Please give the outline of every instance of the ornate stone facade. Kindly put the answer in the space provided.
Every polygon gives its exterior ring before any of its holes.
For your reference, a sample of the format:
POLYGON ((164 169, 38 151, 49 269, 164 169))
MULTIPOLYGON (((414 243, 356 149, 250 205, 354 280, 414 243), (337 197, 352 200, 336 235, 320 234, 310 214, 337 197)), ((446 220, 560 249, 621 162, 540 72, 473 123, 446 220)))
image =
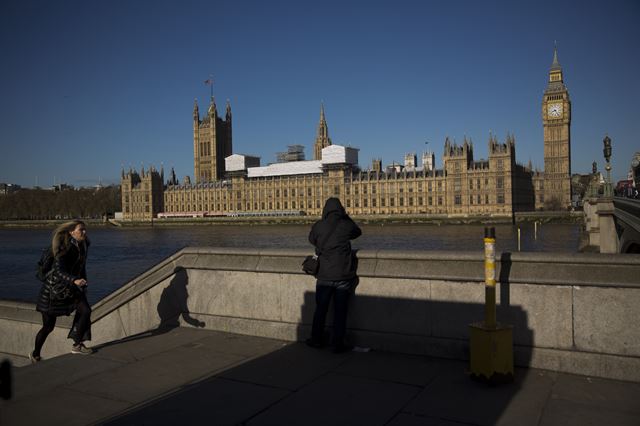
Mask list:
POLYGON ((140 173, 134 170, 124 171, 121 172, 121 186, 123 217, 124 220, 144 221, 150 221, 164 210, 164 174, 162 170, 159 172, 151 166, 147 172, 142 168, 140 173))
POLYGON ((200 121, 197 99, 194 103, 193 117, 194 145, 194 176, 196 184, 197 183, 223 179, 224 175, 224 159, 232 154, 232 124, 231 107, 227 101, 225 120, 218 117, 217 110, 214 98, 212 96, 206 116, 200 121))
POLYGON ((544 134, 544 174, 536 195, 536 208, 543 208, 553 210, 564 210, 571 206, 571 160, 570 139, 571 107, 568 91, 563 81, 563 74, 557 56, 557 50, 554 50, 553 62, 549 71, 549 81, 543 97, 542 106, 542 114, 544 134))
POLYGON ((516 163, 515 138, 510 134, 502 144, 491 134, 488 143, 488 159, 475 160, 473 143, 465 137, 460 146, 448 138, 444 141, 443 169, 435 169, 435 156, 430 152, 422 154, 422 165, 418 165, 416 154, 407 154, 404 165, 396 164, 383 168, 381 159, 375 159, 370 169, 361 171, 356 161, 337 161, 322 157, 336 154, 329 135, 323 104, 315 140, 313 160, 306 162, 293 162, 288 173, 272 174, 251 173, 258 158, 234 155, 233 164, 247 164, 225 171, 225 159, 232 155, 231 107, 227 104, 225 119, 218 118, 215 102, 212 97, 206 118, 200 120, 197 102, 193 112, 194 134, 194 184, 186 180, 180 185, 173 172, 165 187, 162 183, 162 173, 150 170, 139 175, 134 170, 122 176, 124 219, 149 220, 153 217, 205 216, 320 215, 326 198, 333 196, 340 198, 351 215, 440 215, 454 217, 481 216, 496 216, 511 217, 514 212, 546 208, 566 208, 571 205, 570 130, 570 101, 555 50, 542 105, 545 172, 540 171, 516 163), (300 164, 300 172, 290 172, 297 167, 294 163, 300 164))

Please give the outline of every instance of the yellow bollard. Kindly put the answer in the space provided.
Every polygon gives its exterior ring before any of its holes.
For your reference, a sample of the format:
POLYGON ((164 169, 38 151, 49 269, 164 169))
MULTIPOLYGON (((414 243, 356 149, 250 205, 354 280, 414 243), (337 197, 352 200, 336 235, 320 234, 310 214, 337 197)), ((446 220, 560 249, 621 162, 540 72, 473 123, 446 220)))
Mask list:
POLYGON ((497 323, 496 316, 495 232, 495 228, 485 228, 484 248, 485 290, 485 316, 484 321, 470 324, 470 362, 471 378, 492 384, 511 382, 514 376, 512 339, 512 326, 504 324, 497 323))
POLYGON ((495 228, 491 227, 492 228, 485 228, 484 248, 485 289, 485 326, 495 328, 496 324, 496 296, 495 288, 496 284, 495 275, 495 228))

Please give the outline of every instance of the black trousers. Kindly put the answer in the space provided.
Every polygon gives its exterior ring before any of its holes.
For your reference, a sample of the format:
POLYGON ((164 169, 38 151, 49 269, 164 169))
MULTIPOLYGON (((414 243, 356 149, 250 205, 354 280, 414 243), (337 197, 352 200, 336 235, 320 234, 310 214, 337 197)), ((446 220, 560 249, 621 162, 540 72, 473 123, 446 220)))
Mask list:
POLYGON ((312 329, 312 341, 322 344, 326 318, 331 300, 333 299, 334 308, 333 329, 330 343, 334 346, 343 346, 344 340, 349 299, 353 292, 354 284, 356 279, 343 281, 327 281, 317 280, 316 287, 316 309, 314 315, 312 329))
MULTIPOLYGON (((78 344, 85 340, 86 335, 90 336, 91 314, 91 309, 85 296, 84 292, 76 304, 75 313, 72 329, 72 333, 75 328, 75 331, 73 336, 74 344, 78 344)), ((34 356, 40 356, 41 349, 49 334, 54 330, 57 318, 57 316, 42 312, 42 318, 43 326, 37 334, 35 340, 35 345, 33 353, 34 356)))

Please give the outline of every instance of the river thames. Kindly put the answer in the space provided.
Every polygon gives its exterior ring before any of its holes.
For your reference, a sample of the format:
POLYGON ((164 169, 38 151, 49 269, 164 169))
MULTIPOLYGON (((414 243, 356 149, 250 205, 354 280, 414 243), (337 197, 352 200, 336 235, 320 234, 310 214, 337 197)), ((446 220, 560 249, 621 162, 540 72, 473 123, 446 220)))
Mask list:
MULTIPOLYGON (((219 226, 199 226, 128 228, 103 227, 89 228, 88 233, 91 243, 87 268, 89 287, 89 300, 92 304, 117 289, 130 280, 185 246, 208 246, 245 248, 299 248, 313 250, 307 239, 310 227, 306 225, 270 225, 248 226, 223 225, 219 226)), ((363 235, 353 242, 353 248, 372 250, 428 250, 483 251, 484 225, 362 225, 363 235)), ((35 268, 42 249, 50 243, 51 229, 0 229, 0 299, 35 302, 40 285, 35 276, 35 268)), ((523 223, 516 225, 496 225, 497 251, 518 251, 517 230, 521 229, 521 251, 578 252, 581 226, 574 224, 540 224, 536 235, 533 224, 523 223)))

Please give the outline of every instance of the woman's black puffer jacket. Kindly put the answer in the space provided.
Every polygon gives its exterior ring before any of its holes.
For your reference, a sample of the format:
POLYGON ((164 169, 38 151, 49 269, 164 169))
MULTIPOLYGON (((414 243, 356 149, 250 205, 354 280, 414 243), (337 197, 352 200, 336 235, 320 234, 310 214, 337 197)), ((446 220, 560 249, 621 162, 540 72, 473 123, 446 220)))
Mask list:
POLYGON ((56 255, 53 265, 53 270, 49 275, 46 282, 42 284, 37 303, 36 310, 42 312, 52 315, 69 315, 75 308, 77 302, 81 295, 83 290, 74 284, 74 280, 81 278, 86 279, 86 269, 87 249, 89 244, 88 240, 82 243, 78 243, 75 239, 71 238, 68 249, 56 255))

